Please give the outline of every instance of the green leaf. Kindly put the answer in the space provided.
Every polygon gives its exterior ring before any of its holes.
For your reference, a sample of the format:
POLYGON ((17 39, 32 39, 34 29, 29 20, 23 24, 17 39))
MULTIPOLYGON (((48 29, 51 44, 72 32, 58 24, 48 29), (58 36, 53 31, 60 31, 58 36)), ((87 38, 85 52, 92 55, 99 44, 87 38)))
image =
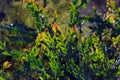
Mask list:
POLYGON ((120 41, 120 35, 116 36, 118 37, 112 37, 112 41, 114 45, 118 44, 120 41))
POLYGON ((94 61, 98 61, 98 57, 97 54, 93 53, 93 54, 89 56, 89 59, 94 61))
POLYGON ((100 76, 100 73, 98 72, 96 72, 96 76, 100 76))
POLYGON ((11 54, 9 52, 5 51, 1 53, 6 56, 11 56, 11 54))
POLYGON ((31 56, 36 57, 39 53, 39 48, 35 47, 33 47, 30 53, 31 56))
POLYGON ((4 77, 0 76, 0 80, 6 80, 4 77))
POLYGON ((118 72, 117 70, 116 76, 119 76, 120 74, 120 64, 118 67, 118 72))
POLYGON ((19 51, 20 50, 13 49, 11 52, 11 56, 13 56, 15 58, 21 58, 23 56, 23 52, 19 51))
POLYGON ((0 50, 4 50, 3 46, 1 44, 0 46, 0 50))
POLYGON ((4 50, 4 49, 2 41, 0 41, 0 50, 4 50))

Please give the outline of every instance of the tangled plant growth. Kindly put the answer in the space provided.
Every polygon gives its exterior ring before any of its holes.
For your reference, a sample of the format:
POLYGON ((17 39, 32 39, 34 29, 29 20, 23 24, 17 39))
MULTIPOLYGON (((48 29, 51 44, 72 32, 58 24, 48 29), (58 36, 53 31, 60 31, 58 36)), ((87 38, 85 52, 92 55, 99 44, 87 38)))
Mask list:
MULTIPOLYGON (((15 49, 9 50, 5 41, 0 41, 0 48, 1 52, 0 56, 2 56, 11 57, 13 62, 6 61, 2 63, 0 73, 0 79, 5 80, 5 79, 26 80, 62 80, 60 79, 69 80, 116 80, 120 74, 120 54, 119 56, 120 48, 120 35, 119 31, 120 29, 119 20, 120 12, 120 8, 116 6, 115 0, 108 0, 106 6, 108 10, 105 15, 101 17, 100 15, 96 13, 96 9, 94 5, 93 10, 94 13, 93 16, 80 16, 80 13, 79 8, 85 8, 88 2, 88 0, 73 0, 69 3, 70 5, 70 21, 69 26, 71 27, 66 27, 64 33, 61 28, 57 23, 55 20, 51 25, 49 25, 47 19, 47 14, 46 9, 44 6, 42 9, 38 8, 37 4, 28 0, 27 4, 27 8, 31 11, 33 16, 35 19, 36 29, 36 33, 37 35, 34 41, 34 45, 32 45, 30 49, 22 50, 24 51, 15 49), (94 25, 90 26, 91 32, 88 36, 84 36, 82 32, 82 24, 84 19, 84 22, 90 22, 91 24, 95 23, 94 25), (13 70, 8 70, 13 68, 12 67, 16 69, 15 71, 11 74, 9 73, 13 70), (15 76, 10 76, 13 74, 15 74, 15 76), (111 12, 112 9, 112 14, 111 12)), ((58 14, 55 14, 55 19, 57 15, 58 14)))

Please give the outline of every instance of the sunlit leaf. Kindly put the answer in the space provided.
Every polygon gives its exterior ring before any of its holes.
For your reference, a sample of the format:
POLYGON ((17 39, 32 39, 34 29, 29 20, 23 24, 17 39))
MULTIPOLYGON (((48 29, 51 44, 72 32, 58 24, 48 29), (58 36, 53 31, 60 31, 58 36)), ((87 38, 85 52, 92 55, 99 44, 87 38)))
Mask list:
POLYGON ((11 56, 11 54, 9 52, 5 51, 1 53, 6 56, 11 56))
POLYGON ((31 56, 36 57, 39 53, 40 49, 36 47, 33 47, 30 53, 31 56))
POLYGON ((115 15, 110 15, 109 20, 110 23, 115 23, 115 15))
POLYGON ((2 41, 0 41, 0 50, 4 50, 4 49, 2 41))
POLYGON ((12 65, 10 62, 6 61, 3 63, 3 68, 6 69, 11 67, 12 65))

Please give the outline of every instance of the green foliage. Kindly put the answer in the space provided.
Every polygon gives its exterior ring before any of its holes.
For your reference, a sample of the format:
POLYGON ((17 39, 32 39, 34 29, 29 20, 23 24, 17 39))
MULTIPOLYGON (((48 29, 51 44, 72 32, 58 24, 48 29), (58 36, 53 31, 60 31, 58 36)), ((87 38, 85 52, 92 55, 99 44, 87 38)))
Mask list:
MULTIPOLYGON (((44 9, 39 9, 37 5, 36 4, 31 2, 27 4, 27 8, 28 7, 32 13, 32 14, 35 19, 35 23, 37 27, 37 35, 34 41, 34 45, 32 45, 29 49, 25 50, 20 50, 14 49, 10 50, 8 49, 6 44, 1 41, 0 42, 0 49, 3 55, 7 57, 12 57, 13 62, 15 60, 19 65, 15 66, 17 67, 16 72, 14 78, 15 80, 20 79, 20 80, 25 79, 40 80, 38 79, 45 80, 79 80, 109 80, 116 79, 120 74, 120 67, 116 59, 115 58, 115 53, 119 51, 120 35, 120 34, 117 30, 118 29, 119 31, 119 24, 113 22, 118 22, 119 19, 113 19, 109 18, 109 19, 102 18, 96 13, 96 9, 95 11, 93 15, 95 16, 91 17, 80 17, 79 14, 80 16, 79 8, 85 8, 86 4, 87 4, 88 0, 72 0, 72 2, 70 2, 70 27, 66 27, 64 33, 61 28, 57 23, 58 22, 53 22, 51 26, 48 26, 47 17, 46 13, 44 9), (89 27, 93 31, 87 37, 82 34, 81 24, 84 19, 85 21, 86 22, 95 23, 97 24, 89 27), (80 31, 78 31, 79 26, 80 27, 80 31), (115 24, 117 28, 114 28, 115 24), (110 29, 109 26, 113 26, 110 29), (114 33, 116 31, 116 35, 114 33), (111 67, 114 66, 115 68, 111 67), (44 26, 44 28, 41 27, 44 26)), ((0 74, 1 74, 6 70, 10 68, 13 63, 7 62, 9 61, 4 61, 0 74)), ((112 8, 114 9, 115 7, 115 3, 109 3, 112 8)), ((5 79, 8 77, 2 76, 0 76, 0 79, 5 79)), ((17 30, 14 30, 13 33, 17 33, 17 30)), ((117 12, 114 16, 119 16, 117 12)), ((55 18, 58 17, 56 13, 55 18)), ((106 12, 106 16, 107 18, 107 14, 106 12)))
POLYGON ((119 43, 120 41, 120 35, 118 35, 115 39, 113 36, 112 41, 114 45, 115 45, 119 43))
POLYGON ((2 43, 4 42, 0 41, 0 50, 5 50, 5 46, 4 48, 5 44, 2 43))
POLYGON ((70 2, 70 8, 71 6, 70 11, 70 27, 73 27, 75 24, 77 26, 80 31, 81 31, 81 24, 84 20, 85 18, 80 16, 80 8, 85 8, 86 6, 86 2, 87 4, 88 0, 79 0, 81 1, 77 0, 72 0, 71 4, 70 2))
POLYGON ((35 22, 34 22, 37 28, 37 33, 44 31, 43 30, 47 25, 47 18, 45 13, 45 11, 46 13, 45 8, 41 8, 41 10, 37 5, 37 4, 30 2, 28 3, 27 4, 27 8, 32 12, 32 16, 35 18, 35 22))
POLYGON ((1 70, 0 73, 2 76, 0 76, 0 80, 6 80, 6 79, 10 79, 11 76, 10 73, 4 73, 4 71, 1 70), (2 73, 1 73, 2 72, 2 73), (3 75, 2 74, 3 74, 3 75))

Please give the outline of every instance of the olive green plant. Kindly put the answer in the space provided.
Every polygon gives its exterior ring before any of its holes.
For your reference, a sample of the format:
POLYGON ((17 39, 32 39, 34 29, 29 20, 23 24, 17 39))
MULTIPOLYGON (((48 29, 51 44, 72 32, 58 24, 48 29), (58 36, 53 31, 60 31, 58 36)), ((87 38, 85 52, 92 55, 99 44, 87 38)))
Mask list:
POLYGON ((47 25, 48 22, 47 21, 46 9, 46 5, 44 8, 44 6, 41 8, 38 7, 36 3, 32 2, 27 2, 26 5, 27 3, 27 8, 31 11, 32 15, 35 19, 34 22, 37 28, 37 33, 42 32, 47 25))
POLYGON ((55 32, 53 36, 51 36, 51 34, 47 31, 48 32, 43 32, 39 34, 38 35, 38 36, 36 40, 37 46, 41 46, 41 48, 46 52, 44 52, 47 57, 48 57, 49 61, 49 65, 54 74, 55 79, 59 79, 59 76, 63 76, 63 71, 62 73, 61 69, 62 65, 61 67, 59 60, 59 56, 62 55, 60 56, 67 54, 65 52, 65 48, 64 48, 65 44, 63 45, 62 43, 65 43, 64 42, 64 36, 60 34, 62 33, 55 30, 55 32), (60 54, 61 50, 65 53, 63 55, 62 53, 60 54), (62 42, 61 44, 61 42, 62 40, 62 42))
MULTIPOLYGON (((2 54, 5 56, 9 56, 13 57, 14 60, 17 61, 18 65, 17 64, 17 69, 14 71, 17 71, 17 73, 14 77, 13 75, 14 79, 25 79, 23 78, 28 79, 39 79, 43 77, 45 78, 43 79, 48 79, 49 77, 49 75, 47 75, 43 67, 43 64, 41 59, 42 59, 41 57, 35 58, 38 56, 39 52, 40 49, 35 46, 33 46, 33 48, 29 51, 31 52, 26 53, 28 52, 23 52, 15 49, 11 51, 8 51, 5 45, 2 44, 2 41, 0 45, 0 50, 3 50, 2 54), (34 72, 36 75, 37 76, 34 76, 34 72)), ((4 70, 3 71, 4 73, 4 70)))
POLYGON ((88 0, 72 0, 70 3, 70 27, 73 27, 75 24, 79 30, 80 28, 80 32, 82 27, 81 24, 84 20, 85 18, 81 16, 80 15, 80 8, 85 8, 86 6, 86 2, 87 4, 88 0))
MULTIPOLYGON (((87 0, 72 0, 71 4, 70 2, 71 7, 70 14, 70 27, 66 27, 65 30, 67 32, 63 32, 61 28, 56 22, 52 23, 50 27, 48 27, 47 19, 46 16, 47 16, 43 8, 39 9, 37 5, 35 3, 31 3, 31 2, 27 4, 28 8, 31 10, 32 14, 35 18, 35 23, 37 27, 37 36, 35 40, 35 44, 32 46, 30 50, 25 51, 21 51, 16 49, 10 50, 8 50, 5 42, 0 42, 0 50, 2 50, 2 54, 5 56, 10 56, 14 59, 13 60, 17 61, 19 65, 17 67, 16 72, 17 72, 15 76, 14 75, 14 79, 18 80, 19 79, 33 79, 37 80, 41 79, 46 80, 62 80, 60 79, 69 80, 115 80, 120 74, 120 66, 118 65, 113 68, 115 61, 117 64, 117 60, 115 60, 114 56, 110 57, 108 53, 112 53, 110 52, 106 52, 106 47, 113 47, 119 51, 119 44, 120 40, 119 39, 120 37, 118 32, 116 36, 112 36, 111 32, 117 29, 113 28, 110 29, 114 29, 107 32, 107 31, 104 26, 109 26, 109 24, 113 26, 117 25, 119 30, 119 25, 113 23, 117 21, 115 21, 110 19, 104 20, 99 17, 96 13, 93 15, 97 16, 92 18, 92 17, 88 18, 84 17, 80 17, 79 8, 83 8, 86 6, 87 0), (78 27, 80 27, 83 20, 89 21, 93 20, 97 23, 99 28, 97 28, 96 32, 95 30, 90 34, 86 37, 82 35, 81 31, 77 31, 78 27), (107 35, 110 41, 110 46, 104 42, 103 35, 107 35), (103 24, 99 24, 98 18, 103 24), (46 28, 42 28, 43 25, 46 28), (107 22, 107 24, 103 23, 107 22)), ((5 62, 3 65, 4 68, 10 66, 6 66, 5 62)), ((0 78, 4 80, 5 76, 1 76, 0 78)), ((119 16, 118 13, 117 16, 119 16)))

